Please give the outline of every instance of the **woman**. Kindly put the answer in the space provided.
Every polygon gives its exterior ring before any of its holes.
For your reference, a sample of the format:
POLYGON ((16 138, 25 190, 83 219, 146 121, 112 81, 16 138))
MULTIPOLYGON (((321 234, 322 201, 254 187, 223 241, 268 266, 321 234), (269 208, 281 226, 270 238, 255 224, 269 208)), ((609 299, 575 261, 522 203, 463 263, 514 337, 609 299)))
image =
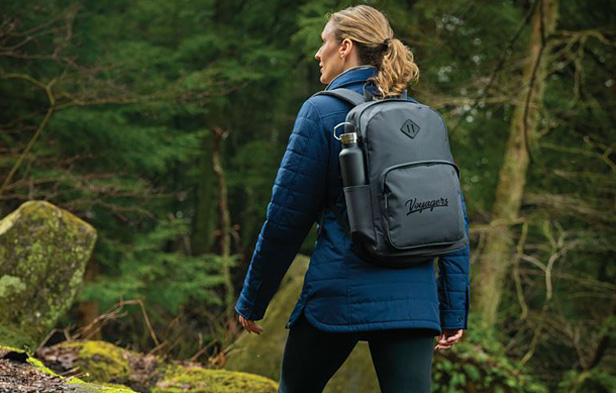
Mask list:
MULTIPOLYGON (((350 243, 329 206, 336 202, 339 211, 345 211, 338 155, 342 146, 332 136, 332 127, 344 121, 350 106, 334 97, 319 95, 308 99, 300 109, 272 190, 272 197, 267 209, 267 218, 262 228, 236 308, 241 325, 248 331, 260 334, 263 329, 254 322, 263 318, 266 308, 314 222, 319 221, 317 240, 300 298, 286 326, 290 329, 283 358, 279 392, 321 392, 330 378, 344 362, 359 339, 368 341, 382 392, 430 392, 431 366, 434 337, 438 335, 437 349, 448 349, 461 338, 467 322, 470 301, 469 247, 438 258, 439 275, 436 281, 433 261, 406 269, 390 269, 378 267, 358 257, 351 249, 350 243)), ((320 81, 330 90, 342 87, 362 92, 364 85, 378 98, 398 95, 417 79, 419 71, 408 48, 396 38, 385 16, 374 8, 362 5, 345 9, 331 15, 321 35, 323 43, 315 56, 321 69, 320 81)), ((462 199, 467 230, 466 209, 462 199)))

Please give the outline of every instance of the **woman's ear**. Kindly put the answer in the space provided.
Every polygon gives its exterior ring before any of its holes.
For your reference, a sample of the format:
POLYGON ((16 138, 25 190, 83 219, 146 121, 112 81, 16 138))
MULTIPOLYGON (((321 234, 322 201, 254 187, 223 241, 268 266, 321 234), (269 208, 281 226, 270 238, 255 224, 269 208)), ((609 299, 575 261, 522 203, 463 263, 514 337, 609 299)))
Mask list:
POLYGON ((348 38, 346 38, 341 42, 340 51, 341 56, 345 57, 349 56, 349 55, 352 50, 354 46, 354 44, 352 40, 348 38))

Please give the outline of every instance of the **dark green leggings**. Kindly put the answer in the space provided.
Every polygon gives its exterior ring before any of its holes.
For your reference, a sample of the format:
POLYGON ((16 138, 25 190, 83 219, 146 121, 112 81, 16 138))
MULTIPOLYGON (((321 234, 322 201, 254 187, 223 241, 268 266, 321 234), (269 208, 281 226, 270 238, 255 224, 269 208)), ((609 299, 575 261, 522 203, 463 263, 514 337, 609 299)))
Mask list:
POLYGON ((333 333, 319 331, 310 324, 302 313, 298 320, 290 329, 283 356, 279 393, 321 393, 329 380, 345 361, 359 340, 367 339, 382 393, 431 393, 431 367, 435 337, 439 332, 426 329, 402 329, 356 333, 333 333))

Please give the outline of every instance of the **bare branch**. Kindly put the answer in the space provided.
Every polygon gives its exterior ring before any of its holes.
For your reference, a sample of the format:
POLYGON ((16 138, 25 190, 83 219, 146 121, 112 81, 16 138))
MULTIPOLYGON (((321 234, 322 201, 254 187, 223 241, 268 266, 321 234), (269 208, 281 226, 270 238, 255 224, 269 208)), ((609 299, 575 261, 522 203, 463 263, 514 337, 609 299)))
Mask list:
POLYGON ((523 320, 526 319, 528 312, 528 307, 525 300, 522 286, 520 278, 520 260, 523 255, 524 246, 525 244, 528 231, 528 223, 524 223, 522 229, 522 233, 518 242, 516 249, 516 253, 513 259, 513 266, 512 273, 516 287, 516 292, 520 305, 522 312, 519 319, 523 320))
POLYGON ((542 143, 541 146, 548 149, 575 154, 578 154, 599 159, 601 161, 610 167, 612 171, 616 172, 616 163, 610 159, 610 155, 611 155, 614 149, 615 145, 611 146, 604 151, 600 153, 586 149, 581 148, 577 148, 567 147, 550 143, 542 143))

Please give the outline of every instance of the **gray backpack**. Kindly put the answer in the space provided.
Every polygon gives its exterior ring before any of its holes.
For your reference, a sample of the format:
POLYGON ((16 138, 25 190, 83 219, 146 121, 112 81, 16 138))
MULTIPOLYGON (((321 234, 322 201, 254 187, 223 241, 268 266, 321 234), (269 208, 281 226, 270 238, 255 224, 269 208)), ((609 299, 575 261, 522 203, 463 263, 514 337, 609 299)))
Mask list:
POLYGON ((468 244, 462 207, 458 168, 455 164, 450 149, 446 125, 441 115, 434 109, 407 99, 406 90, 400 97, 373 101, 349 89, 337 89, 329 91, 322 91, 317 94, 334 96, 353 105, 342 126, 345 132, 356 132, 364 158, 367 184, 343 188, 348 222, 335 205, 328 207, 333 210, 351 241, 353 251, 368 262, 387 267, 408 267, 430 261, 433 257, 463 248, 468 244))

